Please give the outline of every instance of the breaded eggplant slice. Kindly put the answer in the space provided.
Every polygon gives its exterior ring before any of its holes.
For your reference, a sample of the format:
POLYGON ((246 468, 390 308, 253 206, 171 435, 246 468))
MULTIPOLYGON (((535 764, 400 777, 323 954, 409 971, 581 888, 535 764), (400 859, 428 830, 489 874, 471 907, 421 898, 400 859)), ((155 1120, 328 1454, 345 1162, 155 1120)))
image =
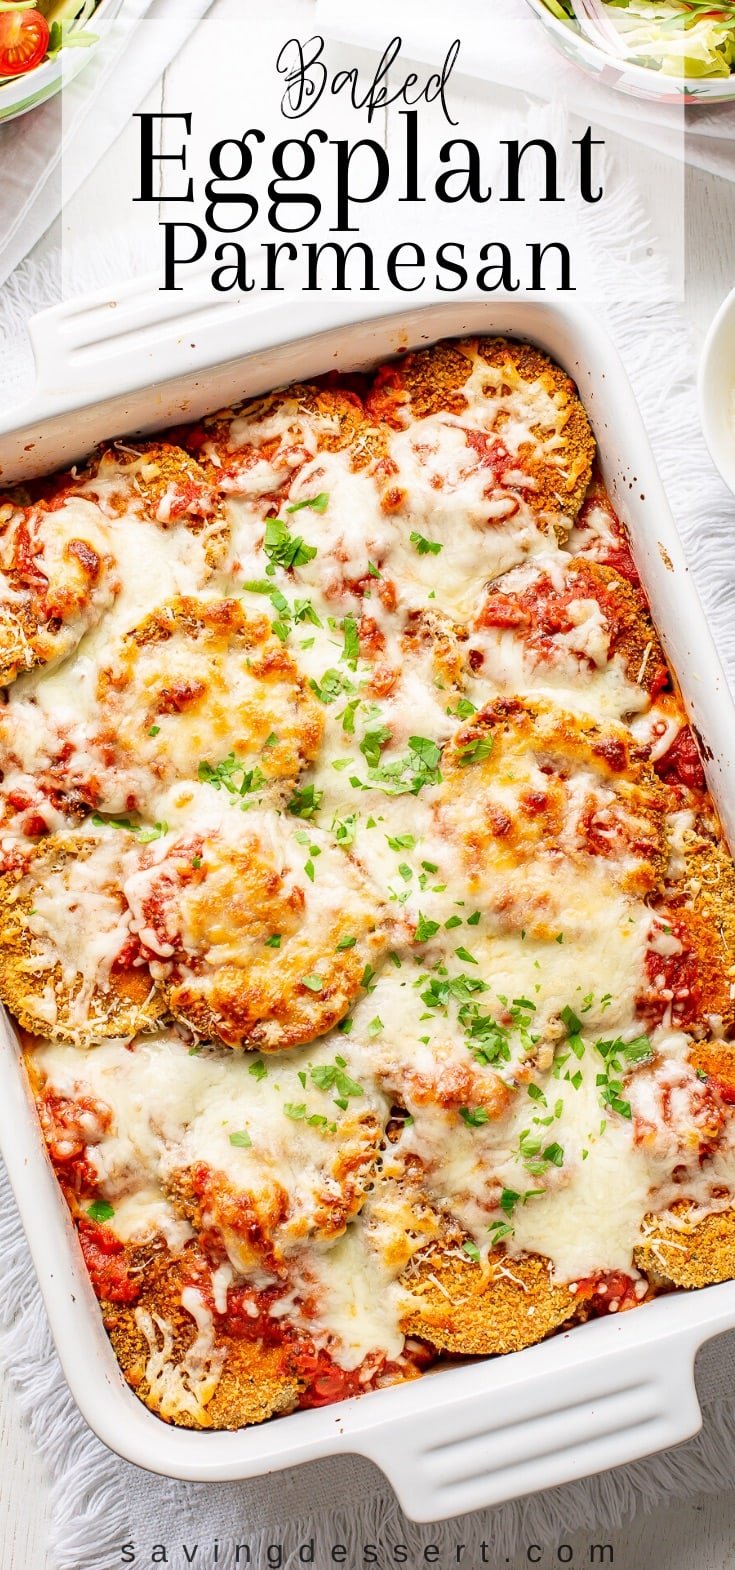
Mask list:
POLYGON ((164 1420, 189 1429, 237 1429, 294 1409, 299 1399, 299 1381, 287 1372, 284 1349, 265 1345, 260 1339, 229 1334, 215 1321, 203 1289, 196 1283, 203 1262, 194 1246, 177 1258, 164 1249, 141 1248, 133 1252, 130 1273, 140 1289, 135 1301, 126 1303, 101 1299, 104 1323, 125 1379, 143 1403, 164 1420))
POLYGON ((61 493, 53 507, 42 504, 24 507, 8 502, 0 505, 0 684, 8 685, 20 674, 41 665, 54 664, 72 653, 88 630, 96 625, 113 602, 120 586, 110 527, 95 503, 72 494, 61 493))
POLYGON ((617 719, 646 708, 650 699, 671 683, 657 636, 640 593, 617 571, 584 558, 541 560, 523 564, 488 585, 475 618, 475 640, 483 656, 480 673, 508 693, 549 685, 566 687, 575 692, 575 704, 584 707, 586 698, 594 696, 596 717, 602 711, 617 719))
POLYGON ((715 819, 700 813, 678 839, 676 852, 669 864, 669 880, 662 899, 654 903, 648 950, 645 961, 645 987, 638 1000, 638 1009, 649 1025, 667 1024, 705 1037, 730 1031, 735 1024, 735 867, 715 819))
POLYGON ((127 443, 119 442, 101 449, 75 482, 78 492, 95 500, 106 515, 114 520, 131 512, 163 528, 184 528, 201 539, 209 567, 212 571, 221 565, 226 554, 229 533, 226 517, 217 492, 209 476, 192 455, 174 443, 141 441, 127 443))
POLYGON ((99 1042, 92 1053, 37 1041, 27 1052, 28 1067, 49 1150, 63 1182, 71 1161, 86 1180, 76 1194, 84 1210, 96 1199, 107 1201, 126 1234, 125 1213, 140 1227, 168 1201, 176 1227, 188 1222, 248 1277, 284 1279, 291 1255, 311 1240, 320 1246, 332 1244, 361 1211, 379 1163, 386 1103, 378 1092, 356 1078, 333 1040, 270 1065, 222 1049, 190 1051, 190 1041, 174 1030, 161 1030, 132 1042, 99 1042), (151 1210, 134 1205, 138 1192, 159 1196, 151 1210), (130 1108, 136 1108, 132 1130, 130 1108))
POLYGON ((350 449, 354 469, 364 468, 383 452, 386 434, 367 417, 361 398, 349 388, 296 384, 212 415, 182 433, 182 439, 194 454, 221 493, 277 499, 285 497, 302 468, 320 454, 350 449))
POLYGON ((553 1281, 548 1261, 532 1254, 509 1259, 499 1250, 490 1256, 487 1271, 468 1258, 463 1258, 457 1246, 449 1249, 433 1246, 416 1257, 402 1284, 415 1301, 401 1324, 406 1333, 424 1338, 443 1351, 463 1355, 493 1355, 520 1350, 544 1339, 567 1322, 579 1316, 580 1304, 567 1286, 553 1281))
POLYGON ((591 476, 596 443, 573 381, 539 349, 511 339, 469 339, 440 343, 379 369, 367 405, 370 414, 398 429, 441 415, 466 431, 467 445, 475 450, 491 481, 521 495, 533 511, 573 520, 581 507, 591 476))
POLYGON ((272 787, 280 796, 290 795, 303 769, 316 759, 322 738, 323 720, 321 707, 295 662, 263 617, 247 617, 238 600, 179 597, 158 608, 124 638, 113 659, 98 675, 98 703, 105 720, 96 742, 108 765, 97 800, 103 811, 152 810, 162 790, 173 781, 199 778, 233 794, 258 795, 272 787))
POLYGON ((595 878, 607 886, 641 898, 661 888, 667 857, 665 829, 666 792, 624 728, 613 724, 599 726, 585 716, 566 712, 546 701, 502 698, 490 703, 459 728, 443 753, 436 803, 437 827, 457 846, 472 895, 507 924, 520 923, 537 937, 554 937, 574 908, 574 895, 586 879, 595 878))
POLYGON ((203 1036, 212 1036, 228 1045, 274 1051, 306 1044, 339 1023, 361 992, 364 978, 388 944, 387 916, 380 895, 354 858, 313 827, 306 830, 290 818, 257 809, 245 815, 223 804, 224 810, 148 847, 140 871, 126 881, 125 893, 133 912, 133 924, 154 973, 164 987, 172 1014, 203 1036))
POLYGON ((735 1279, 735 1208, 728 1208, 716 1211, 702 1219, 699 1211, 692 1212, 697 1219, 688 1222, 690 1207, 686 1202, 679 1202, 670 1207, 677 1220, 672 1223, 660 1217, 648 1216, 645 1241, 636 1249, 635 1265, 659 1285, 691 1289, 735 1279))
POLYGON ((108 835, 53 835, 16 854, 0 874, 0 997, 25 1030, 85 1046, 102 1037, 127 1037, 152 1026, 165 1013, 165 1001, 144 963, 134 963, 138 945, 131 942, 130 920, 120 887, 138 849, 128 836, 111 831, 108 835))

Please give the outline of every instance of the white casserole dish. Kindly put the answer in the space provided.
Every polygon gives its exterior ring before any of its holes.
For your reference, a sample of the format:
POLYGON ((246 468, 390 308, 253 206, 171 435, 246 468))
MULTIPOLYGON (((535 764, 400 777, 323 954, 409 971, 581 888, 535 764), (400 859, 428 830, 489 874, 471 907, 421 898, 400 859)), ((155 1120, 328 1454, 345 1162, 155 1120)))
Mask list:
MULTIPOLYGON (((101 1439, 125 1458, 152 1471, 192 1480, 240 1479, 347 1450, 368 1456, 387 1474, 408 1517, 438 1520, 612 1467, 676 1443, 696 1432, 702 1422, 693 1379, 694 1354, 706 1339, 735 1325, 735 1282, 660 1299, 629 1313, 592 1322, 517 1354, 440 1369, 422 1379, 317 1410, 303 1411, 242 1432, 193 1432, 168 1427, 137 1400, 123 1380, 105 1332, 70 1219, 45 1151, 11 1027, 0 1020, 0 1141, 31 1247, 58 1352, 78 1408, 101 1439)), ((4 484, 74 461, 100 439, 195 418, 234 399, 337 367, 354 368, 447 335, 503 333, 531 339, 557 359, 579 384, 599 442, 605 478, 616 506, 631 528, 636 558, 669 657, 679 677, 691 718, 703 740, 710 784, 730 837, 735 843, 735 757, 730 750, 735 714, 702 609, 697 600, 631 390, 615 352, 592 318, 578 308, 520 299, 435 302, 399 312, 387 301, 367 319, 356 319, 350 301, 305 310, 303 300, 261 308, 213 302, 206 283, 195 301, 159 296, 137 282, 120 293, 46 312, 31 324, 39 381, 26 407, 0 417, 0 481, 4 484)))

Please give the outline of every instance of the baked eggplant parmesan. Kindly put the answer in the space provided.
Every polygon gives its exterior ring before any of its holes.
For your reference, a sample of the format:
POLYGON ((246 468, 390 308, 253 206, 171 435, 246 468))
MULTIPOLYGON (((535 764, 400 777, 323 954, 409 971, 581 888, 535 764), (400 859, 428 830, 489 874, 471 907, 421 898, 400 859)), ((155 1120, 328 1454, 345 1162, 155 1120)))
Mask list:
POLYGON ((627 534, 603 488, 590 422, 570 378, 537 349, 510 339, 443 342, 368 372, 279 389, 151 441, 110 443, 79 469, 6 497, 0 511, 0 770, 0 997, 17 1023, 41 1125, 117 1359, 132 1390, 163 1420, 191 1428, 234 1428, 415 1377, 442 1359, 513 1352, 591 1317, 630 1310, 653 1295, 735 1277, 735 876, 693 736, 642 591, 627 534))

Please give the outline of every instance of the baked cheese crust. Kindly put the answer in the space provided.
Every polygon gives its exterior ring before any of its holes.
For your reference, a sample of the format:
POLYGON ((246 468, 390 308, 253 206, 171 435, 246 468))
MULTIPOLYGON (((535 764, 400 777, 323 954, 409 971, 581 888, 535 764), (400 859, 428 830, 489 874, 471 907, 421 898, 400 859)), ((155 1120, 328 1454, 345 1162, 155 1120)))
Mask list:
POLYGON ((587 413, 570 378, 535 347, 508 339, 463 339, 406 354, 384 367, 267 392, 153 441, 109 443, 83 467, 6 500, 1 517, 0 645, 6 693, 0 719, 0 994, 24 1032, 25 1059, 46 1143, 75 1222, 110 1339, 129 1385, 162 1420, 193 1428, 234 1428, 414 1377, 437 1360, 517 1351, 585 1319, 735 1275, 735 875, 678 691, 650 616, 625 528, 604 488, 587 413))

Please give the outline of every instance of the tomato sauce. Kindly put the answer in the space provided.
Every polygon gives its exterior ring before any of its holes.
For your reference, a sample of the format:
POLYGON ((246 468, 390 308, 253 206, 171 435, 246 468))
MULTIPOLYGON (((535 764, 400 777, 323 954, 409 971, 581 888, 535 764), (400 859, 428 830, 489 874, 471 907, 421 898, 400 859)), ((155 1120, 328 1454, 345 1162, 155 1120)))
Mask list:
POLYGON ((141 1283, 133 1278, 129 1272, 127 1252, 125 1246, 110 1229, 85 1218, 80 1218, 78 1225, 79 1238, 86 1266, 96 1294, 99 1299, 120 1304, 131 1304, 137 1301, 141 1290, 141 1283))

